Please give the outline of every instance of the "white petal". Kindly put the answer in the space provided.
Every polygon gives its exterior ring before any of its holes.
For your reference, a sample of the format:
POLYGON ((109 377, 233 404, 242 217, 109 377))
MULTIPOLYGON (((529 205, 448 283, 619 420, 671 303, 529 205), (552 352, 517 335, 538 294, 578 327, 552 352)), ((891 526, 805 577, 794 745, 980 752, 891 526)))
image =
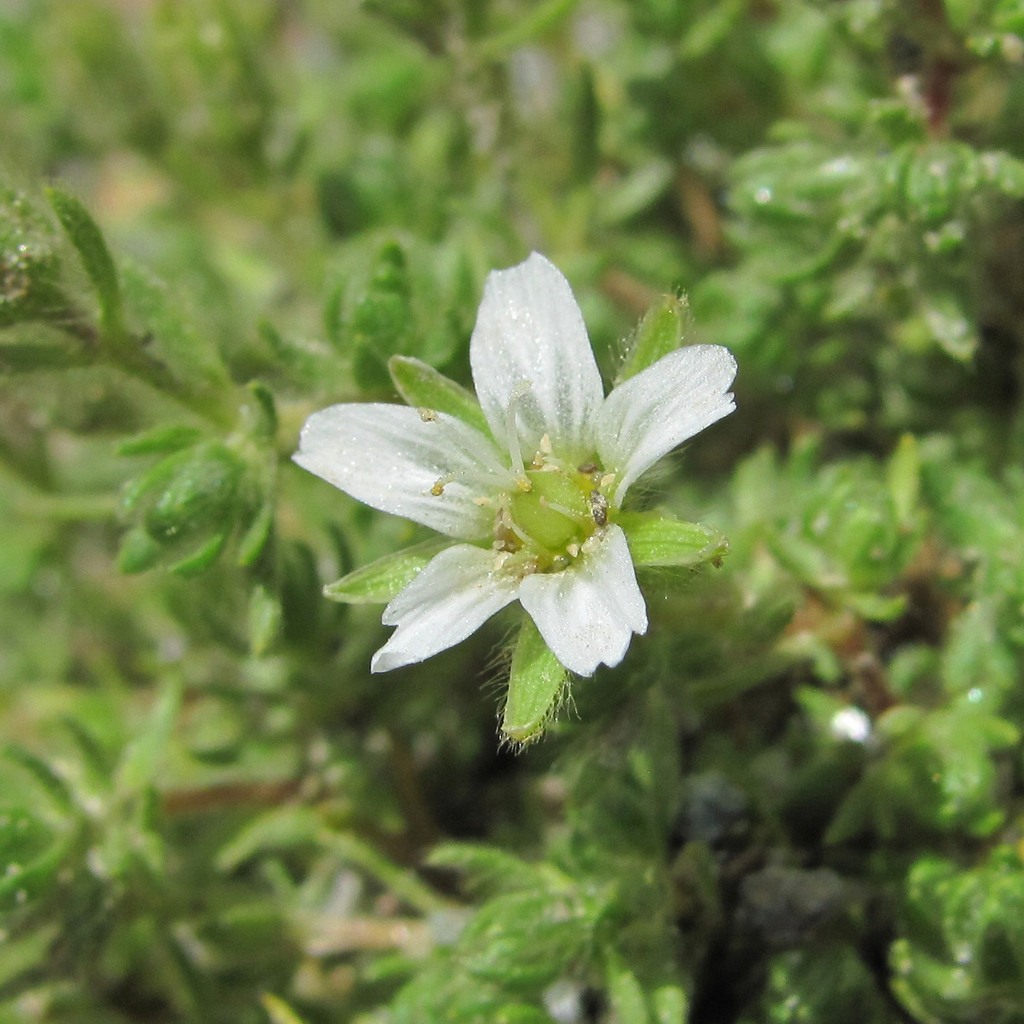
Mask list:
POLYGON ((684 441, 735 409, 733 395, 727 391, 736 375, 736 361, 724 346, 698 345, 681 349, 669 354, 613 390, 605 401, 597 436, 597 449, 605 469, 616 473, 616 504, 620 504, 623 495, 632 482, 663 456, 684 441))
POLYGON ((385 404, 351 404, 333 406, 311 415, 303 428, 294 461, 355 498, 379 510, 405 517, 449 536, 472 540, 490 534, 495 511, 474 503, 474 498, 485 498, 497 493, 508 482, 508 471, 499 462, 491 441, 454 417, 438 414, 426 421, 415 408, 385 404), (451 475, 457 478, 445 484, 442 494, 431 494, 431 487, 451 475))
POLYGON ((646 607, 637 583, 625 536, 620 527, 611 525, 587 543, 594 548, 584 552, 570 568, 559 572, 527 576, 520 585, 520 601, 533 619, 546 644, 564 666, 579 675, 591 676, 600 662, 613 667, 623 659, 633 633, 643 634, 647 628, 646 607))
POLYGON ((470 545, 456 545, 437 554, 410 584, 395 597, 384 610, 382 622, 398 627, 386 644, 375 653, 371 662, 371 672, 382 672, 421 661, 460 642, 481 626, 484 622, 516 597, 517 581, 513 578, 492 573, 495 552, 470 545))
POLYGON ((524 263, 488 275, 470 346, 471 367, 477 394, 494 436, 500 440, 506 436, 506 418, 510 405, 516 398, 516 418, 523 454, 528 462, 545 432, 556 444, 556 452, 569 460, 591 456, 593 427, 604 396, 602 384, 579 307, 563 274, 544 257, 534 252, 524 263))

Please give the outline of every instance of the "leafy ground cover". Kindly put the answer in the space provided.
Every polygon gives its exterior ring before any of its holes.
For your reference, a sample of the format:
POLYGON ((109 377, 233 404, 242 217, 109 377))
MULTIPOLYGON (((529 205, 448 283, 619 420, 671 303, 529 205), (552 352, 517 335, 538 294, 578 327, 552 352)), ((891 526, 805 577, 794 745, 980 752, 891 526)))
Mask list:
POLYGON ((0 20, 0 1021, 352 1024, 952 1024, 1024 1022, 1024 893, 1020 737, 1024 716, 1024 11, 1022 0, 136 0, 7 0, 0 20), (705 528, 690 565, 641 570, 650 626, 617 667, 574 682, 542 738, 517 751, 498 734, 514 619, 505 612, 453 650, 385 676, 370 676, 370 656, 386 639, 379 605, 326 600, 323 586, 429 537, 422 529, 359 505, 290 462, 305 418, 333 402, 397 402, 393 368, 426 365, 469 385, 469 340, 488 271, 518 263, 536 249, 571 280, 608 385, 659 323, 679 342, 726 345, 737 357, 736 410, 673 458, 636 504, 705 528))

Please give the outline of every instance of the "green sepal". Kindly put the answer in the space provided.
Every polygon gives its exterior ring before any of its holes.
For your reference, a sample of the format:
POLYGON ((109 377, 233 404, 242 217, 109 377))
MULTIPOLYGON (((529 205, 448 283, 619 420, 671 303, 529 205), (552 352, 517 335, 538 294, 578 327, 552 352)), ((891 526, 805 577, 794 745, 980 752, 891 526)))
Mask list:
POLYGON ((634 564, 639 567, 646 566, 677 567, 698 565, 709 561, 716 563, 729 552, 729 542, 720 532, 704 525, 676 520, 657 512, 633 512, 620 514, 615 520, 625 533, 634 564))
POLYGON ((666 355, 680 348, 693 319, 687 298, 683 296, 665 295, 650 307, 626 344, 626 352, 615 381, 616 386, 652 365, 666 355))
POLYGON ((181 466, 185 464, 192 455, 191 449, 187 448, 174 452, 151 466, 138 476, 127 482, 121 491, 120 501, 121 513, 126 517, 133 515, 139 508, 144 498, 152 492, 170 481, 181 466))
POLYGON ((245 568, 252 566, 264 551, 273 531, 275 516, 275 507, 271 501, 267 501, 260 508, 239 541, 237 557, 236 561, 239 566, 245 568))
POLYGON ((395 355, 388 360, 388 369, 396 391, 409 405, 452 415, 485 434, 489 435, 489 429, 478 401, 472 393, 424 362, 414 357, 395 355))
POLYGON ((140 526, 128 531, 122 539, 117 561, 119 570, 125 574, 135 574, 143 572, 155 566, 160 559, 164 547, 140 526))
POLYGON ((280 634, 283 616, 280 598, 263 584, 257 584, 253 589, 250 596, 248 620, 250 644, 253 654, 258 657, 262 657, 270 651, 280 634))
POLYGON ((96 291, 100 306, 102 328, 107 338, 120 339, 123 335, 123 299, 115 265, 100 229, 83 204, 71 194, 55 187, 46 189, 46 194, 65 232, 77 251, 84 267, 96 291))
POLYGON ((200 574, 208 568, 219 556, 226 544, 230 532, 224 531, 213 535, 189 555, 170 566, 170 571, 181 576, 191 576, 200 574))
POLYGON ((122 442, 118 447, 119 454, 128 456, 177 452, 197 442, 203 436, 198 428, 178 424, 146 431, 122 442))
POLYGON ((431 540, 382 557, 344 576, 338 580, 324 587, 324 597, 343 603, 360 604, 387 603, 409 584, 435 555, 448 546, 450 542, 442 540, 431 540))
POLYGON ((515 744, 524 745, 540 738, 555 708, 565 686, 568 672, 547 646, 530 617, 524 617, 513 655, 506 702, 502 714, 501 733, 515 744))
POLYGON ((165 541, 194 534, 205 528, 218 526, 231 520, 236 496, 243 471, 242 465, 224 444, 211 443, 195 448, 152 507, 145 513, 144 522, 146 528, 154 538, 165 541))

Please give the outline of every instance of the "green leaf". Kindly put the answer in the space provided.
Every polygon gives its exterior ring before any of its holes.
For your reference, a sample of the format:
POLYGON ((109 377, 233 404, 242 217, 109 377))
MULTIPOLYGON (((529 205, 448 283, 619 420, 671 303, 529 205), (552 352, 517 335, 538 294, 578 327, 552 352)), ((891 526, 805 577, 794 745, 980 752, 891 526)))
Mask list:
POLYGON ((260 1000, 272 1024, 305 1024, 304 1020, 286 1003, 278 997, 270 993, 264 993, 260 994, 260 1000))
POLYGON ((669 567, 698 565, 708 561, 717 562, 729 552, 729 544, 725 537, 714 529, 695 523, 679 521, 656 512, 622 513, 616 520, 625 532, 631 555, 635 565, 669 567))
POLYGON ((122 539, 118 555, 117 564, 120 571, 126 574, 135 574, 143 572, 155 566, 159 561, 164 549, 160 542, 156 540, 140 525, 128 531, 122 539))
POLYGON ((575 893, 539 888, 533 891, 501 895, 485 903, 470 922, 459 942, 459 959, 476 979, 500 985, 508 993, 532 992, 554 981, 587 949, 592 933, 594 908, 587 905, 575 893))
MULTIPOLYGON (((23 193, 0 184, 0 328, 33 320, 60 320, 67 315, 68 303, 57 282, 60 267, 51 221, 23 193)), ((20 346, 18 355, 5 353, 0 365, 5 369, 30 370, 44 367, 47 359, 60 359, 60 350, 44 346, 20 346)))
POLYGON ((254 655, 261 657, 269 651, 280 633, 282 622, 282 610, 280 598, 262 584, 257 584, 251 593, 249 608, 249 630, 250 644, 254 655))
POLYGON ((201 574, 217 559, 226 545, 229 536, 228 531, 215 533, 190 554, 169 566, 170 571, 178 575, 186 577, 201 574))
POLYGON ((547 646, 532 620, 524 616, 512 661, 507 698, 502 714, 501 733, 515 744, 524 745, 540 738, 554 710, 566 684, 568 673, 547 646))
POLYGON ((324 597, 343 603, 360 604, 387 603, 412 581, 433 557, 451 543, 446 540, 430 540, 395 553, 384 556, 324 587, 324 597))
POLYGON ((609 965, 606 974, 608 995, 615 1020, 620 1024, 650 1024, 650 1018, 643 991, 634 973, 614 959, 609 965))
POLYGON ((684 1024, 687 1016, 688 1000, 684 989, 677 985, 669 984, 655 990, 652 996, 652 1000, 655 1017, 657 1024, 684 1024))
POLYGON ((238 546, 237 563, 241 568, 253 566, 263 552, 272 535, 275 518, 275 507, 271 501, 267 501, 261 507, 242 536, 238 546))
POLYGON ((102 330, 105 336, 116 344, 123 335, 123 301, 116 268, 100 229, 85 207, 76 197, 56 186, 46 189, 47 196, 62 226, 77 251, 97 293, 100 305, 102 330))
POLYGON ((649 309, 627 343, 625 356, 615 381, 616 386, 652 365, 664 356, 680 348, 691 325, 692 317, 688 301, 685 296, 665 295, 649 309))
POLYGON ((191 392, 224 387, 228 382, 228 376, 216 344, 208 337, 197 332, 184 313, 187 309, 178 290, 138 266, 127 263, 123 267, 121 282, 126 304, 131 316, 131 322, 141 324, 162 360, 177 378, 188 385, 191 392))
POLYGON ((918 505, 920 488, 920 454, 916 438, 911 434, 903 434, 887 465, 887 483, 898 522, 905 526, 911 523, 918 505))
POLYGON ((165 684, 146 723, 142 729, 126 747, 115 774, 115 786, 122 795, 133 795, 152 785, 164 757, 181 704, 182 688, 180 681, 173 679, 165 684))
POLYGON ((480 844, 459 842, 442 844, 433 848, 428 855, 427 862, 431 866, 458 871, 468 876, 470 886, 475 890, 493 893, 529 890, 537 886, 541 876, 538 867, 497 848, 480 844))
POLYGON ((182 450, 196 443, 202 436, 201 431, 194 427, 183 425, 158 426, 126 440, 118 446, 118 452, 123 455, 167 454, 182 450))
POLYGON ((489 436, 490 431, 478 401, 472 393, 427 364, 413 357, 395 355, 388 360, 388 367, 392 381, 400 396, 411 406, 427 409, 452 415, 489 436))
POLYGON ((412 314, 407 264, 401 246, 389 242, 378 254, 370 283, 356 303, 349 325, 353 355, 353 371, 357 384, 364 390, 385 386, 389 379, 386 367, 390 356, 401 350, 412 329, 412 314))
POLYGON ((256 855, 268 850, 280 850, 313 843, 322 830, 322 823, 317 813, 309 807, 294 805, 286 805, 258 815, 247 822, 238 832, 217 854, 216 863, 217 870, 228 874, 256 855))
POLYGON ((3 758, 16 765, 30 776, 51 800, 56 808, 63 812, 70 812, 74 804, 73 792, 67 783, 43 760, 21 746, 13 744, 3 748, 3 758))

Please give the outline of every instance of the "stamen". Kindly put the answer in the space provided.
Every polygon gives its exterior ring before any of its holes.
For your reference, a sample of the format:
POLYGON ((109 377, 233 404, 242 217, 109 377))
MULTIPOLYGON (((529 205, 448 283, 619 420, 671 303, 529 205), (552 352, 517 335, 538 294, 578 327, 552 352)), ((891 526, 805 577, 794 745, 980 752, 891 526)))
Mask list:
POLYGON ((530 390, 532 386, 530 382, 524 379, 513 389, 506 412, 505 422, 506 432, 506 441, 511 460, 511 466, 518 487, 521 491, 528 492, 533 488, 527 476, 521 450, 516 421, 516 409, 519 402, 530 390))

